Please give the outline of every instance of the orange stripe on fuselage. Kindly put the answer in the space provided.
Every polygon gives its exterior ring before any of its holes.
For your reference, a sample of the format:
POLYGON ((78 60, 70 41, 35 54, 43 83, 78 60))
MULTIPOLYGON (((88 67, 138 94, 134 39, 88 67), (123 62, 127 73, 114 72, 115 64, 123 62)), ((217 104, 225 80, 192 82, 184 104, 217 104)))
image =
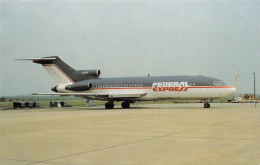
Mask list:
MULTIPOLYGON (((106 87, 104 88, 91 88, 94 89, 101 89, 99 90, 106 89, 151 89, 154 87, 122 87, 114 88, 116 87, 108 88, 110 87, 106 87)), ((191 86, 189 87, 184 87, 187 88, 234 88, 231 86, 191 86)))

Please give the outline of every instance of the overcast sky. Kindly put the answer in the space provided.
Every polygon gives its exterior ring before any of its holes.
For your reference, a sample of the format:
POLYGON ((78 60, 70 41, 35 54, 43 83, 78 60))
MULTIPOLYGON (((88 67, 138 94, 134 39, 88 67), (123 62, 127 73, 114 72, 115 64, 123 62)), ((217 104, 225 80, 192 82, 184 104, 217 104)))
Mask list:
POLYGON ((170 0, 166 1, 160 0, 106 0, 102 1, 90 0, 86 1, 38 0, 31 1, 27 0, 20 1, 16 0, 2 1, 0 5, 0 96, 27 94, 38 92, 50 92, 50 88, 56 85, 44 69, 40 66, 27 61, 14 61, 18 58, 36 58, 46 56, 60 56, 68 63, 77 69, 102 69, 101 77, 113 77, 146 76, 149 72, 152 76, 165 75, 203 75, 218 78, 233 86, 236 69, 240 70, 240 92, 253 93, 253 79, 252 72, 256 72, 257 92, 260 94, 260 0, 254 0, 195 0, 170 0))

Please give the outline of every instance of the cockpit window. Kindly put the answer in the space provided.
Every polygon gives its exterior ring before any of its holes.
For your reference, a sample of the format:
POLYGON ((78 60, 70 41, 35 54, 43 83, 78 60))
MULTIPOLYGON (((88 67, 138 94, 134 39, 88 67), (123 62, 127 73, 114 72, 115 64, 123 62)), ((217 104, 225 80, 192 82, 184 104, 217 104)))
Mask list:
POLYGON ((220 86, 224 85, 224 82, 219 80, 220 81, 213 81, 213 85, 216 86, 220 86))

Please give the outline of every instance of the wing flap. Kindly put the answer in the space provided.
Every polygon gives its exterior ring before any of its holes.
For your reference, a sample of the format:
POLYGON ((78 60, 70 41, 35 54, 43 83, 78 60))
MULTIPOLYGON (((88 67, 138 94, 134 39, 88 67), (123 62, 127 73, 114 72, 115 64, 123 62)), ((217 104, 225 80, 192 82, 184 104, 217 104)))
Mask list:
POLYGON ((129 93, 127 94, 111 94, 110 93, 109 98, 138 98, 143 96, 147 94, 144 93, 137 94, 133 93, 130 94, 131 93, 129 93))

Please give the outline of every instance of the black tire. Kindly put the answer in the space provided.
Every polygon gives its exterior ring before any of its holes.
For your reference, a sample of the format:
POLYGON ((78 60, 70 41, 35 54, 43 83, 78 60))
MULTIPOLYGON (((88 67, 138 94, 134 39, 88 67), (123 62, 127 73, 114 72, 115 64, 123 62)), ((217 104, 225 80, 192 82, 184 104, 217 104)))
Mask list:
POLYGON ((105 103, 105 109, 109 109, 109 104, 107 103, 105 103))
POLYGON ((204 103, 204 108, 210 108, 210 104, 208 103, 204 103))
POLYGON ((113 109, 114 108, 114 104, 112 102, 110 105, 110 109, 113 109))
POLYGON ((130 103, 128 102, 122 102, 121 106, 123 106, 121 107, 125 109, 126 108, 130 108, 130 103))
POLYGON ((112 103, 106 103, 105 105, 105 109, 113 109, 114 108, 114 104, 112 103))

